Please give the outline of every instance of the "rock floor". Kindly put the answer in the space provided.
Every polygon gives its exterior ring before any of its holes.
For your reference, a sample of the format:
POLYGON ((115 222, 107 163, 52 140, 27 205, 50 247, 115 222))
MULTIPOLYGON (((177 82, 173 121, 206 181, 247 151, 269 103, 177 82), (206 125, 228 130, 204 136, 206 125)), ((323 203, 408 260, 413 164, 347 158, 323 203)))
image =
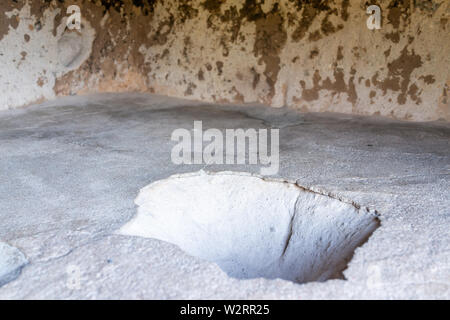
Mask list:
POLYGON ((0 112, 0 241, 18 249, 27 259, 17 260, 17 277, 0 287, 0 299, 277 299, 389 299, 450 298, 450 125, 446 123, 410 123, 384 119, 332 114, 303 114, 287 109, 271 109, 258 106, 219 106, 152 95, 134 94, 104 94, 81 97, 68 97, 20 110, 0 112), (176 128, 192 129, 194 120, 203 120, 203 128, 280 128, 280 168, 278 177, 348 199, 379 212, 381 225, 363 246, 357 249, 342 279, 296 284, 288 281, 261 279, 239 280, 227 276, 216 264, 189 256, 174 245, 157 240, 119 235, 116 231, 136 214, 134 200, 143 186, 175 174, 199 171, 240 171, 259 173, 259 165, 174 165, 169 155, 175 143, 169 139, 176 128))

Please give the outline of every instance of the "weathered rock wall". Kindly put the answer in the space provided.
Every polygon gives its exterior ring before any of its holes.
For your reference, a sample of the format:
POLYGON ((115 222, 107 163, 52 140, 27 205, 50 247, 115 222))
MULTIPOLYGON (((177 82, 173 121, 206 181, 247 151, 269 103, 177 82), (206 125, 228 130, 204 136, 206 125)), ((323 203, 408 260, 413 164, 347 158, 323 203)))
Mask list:
POLYGON ((112 1, 104 0, 38 1, 4 0, 0 7, 0 109, 14 108, 59 96, 95 92, 141 91, 215 102, 260 102, 277 107, 285 105, 305 111, 324 111, 385 116, 401 119, 421 121, 441 119, 450 120, 450 0, 387 0, 383 1, 337 0, 320 1, 294 0, 277 1, 267 0, 185 0, 169 1, 135 0, 112 1), (378 4, 382 10, 382 25, 380 30, 369 30, 366 26, 366 6, 378 4), (79 31, 66 29, 67 7, 74 4, 81 8, 82 27, 79 31))

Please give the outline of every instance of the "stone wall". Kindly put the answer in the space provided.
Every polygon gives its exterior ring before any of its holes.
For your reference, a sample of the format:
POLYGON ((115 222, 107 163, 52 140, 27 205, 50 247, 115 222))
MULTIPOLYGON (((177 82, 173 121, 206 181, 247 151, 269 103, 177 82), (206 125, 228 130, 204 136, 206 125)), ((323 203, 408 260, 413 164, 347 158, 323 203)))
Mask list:
POLYGON ((287 106, 304 111, 334 112, 384 116, 406 120, 425 121, 443 119, 450 121, 450 0, 325 0, 321 1, 301 0, 274 1, 270 0, 178 0, 174 1, 150 0, 65 0, 3 0, 0 7, 0 110, 24 106, 58 96, 102 92, 140 91, 212 102, 259 102, 276 107, 287 106), (366 8, 372 3, 382 8, 381 30, 368 30, 366 8), (80 6, 82 19, 81 31, 67 29, 67 7, 74 4, 80 6))

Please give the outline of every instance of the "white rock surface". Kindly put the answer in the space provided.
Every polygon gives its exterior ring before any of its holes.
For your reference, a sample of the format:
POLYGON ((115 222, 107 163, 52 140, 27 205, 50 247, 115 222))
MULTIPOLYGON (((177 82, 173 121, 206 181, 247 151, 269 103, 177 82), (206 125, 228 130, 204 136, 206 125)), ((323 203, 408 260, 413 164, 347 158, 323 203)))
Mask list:
POLYGON ((450 299, 450 145, 450 127, 448 123, 407 123, 399 121, 332 114, 299 114, 255 106, 215 106, 152 95, 132 94, 108 94, 65 98, 25 109, 0 112, 0 182, 0 207, 0 239, 21 250, 30 262, 18 278, 0 287, 0 299, 267 299, 450 299), (340 199, 349 199, 380 213, 381 224, 363 246, 357 248, 342 279, 296 284, 290 281, 261 278, 242 280, 229 277, 217 264, 189 255, 175 245, 159 240, 114 234, 136 214, 135 199, 140 189, 151 183, 178 173, 194 172, 203 168, 208 171, 239 171, 259 173, 259 165, 174 165, 170 160, 172 131, 178 128, 193 129, 193 120, 203 120, 203 128, 280 128, 280 176, 314 191, 340 199), (73 277, 69 270, 79 270, 79 277, 73 277))
POLYGON ((7 244, 3 242, 0 242, 0 287, 16 278, 20 275, 21 270, 28 262, 25 256, 18 249, 7 244))
POLYGON ((340 277, 355 248, 360 245, 378 227, 378 219, 367 208, 357 209, 354 205, 301 188, 297 185, 286 181, 268 180, 257 176, 234 172, 209 173, 201 171, 196 173, 173 176, 167 179, 155 182, 142 189, 135 202, 139 207, 137 215, 121 229, 120 233, 126 235, 135 235, 162 240, 175 244, 191 255, 216 263, 231 276, 239 278, 281 278, 301 283, 309 281, 321 281, 340 277))

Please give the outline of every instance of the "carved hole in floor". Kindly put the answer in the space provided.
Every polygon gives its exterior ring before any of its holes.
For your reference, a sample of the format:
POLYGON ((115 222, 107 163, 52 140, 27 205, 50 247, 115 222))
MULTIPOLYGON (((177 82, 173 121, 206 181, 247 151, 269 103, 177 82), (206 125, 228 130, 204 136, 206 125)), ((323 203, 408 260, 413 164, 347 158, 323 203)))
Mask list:
POLYGON ((270 180, 244 173, 230 172, 208 173, 203 171, 198 173, 179 175, 155 182, 142 189, 136 201, 138 207, 138 214, 120 230, 121 234, 147 237, 162 240, 176 245, 189 254, 215 263, 231 277, 245 279, 262 277, 271 279, 280 278, 298 283, 343 278, 343 271, 352 257, 356 248, 362 245, 379 225, 379 221, 375 212, 357 205, 306 189, 294 183, 275 180, 270 180))

